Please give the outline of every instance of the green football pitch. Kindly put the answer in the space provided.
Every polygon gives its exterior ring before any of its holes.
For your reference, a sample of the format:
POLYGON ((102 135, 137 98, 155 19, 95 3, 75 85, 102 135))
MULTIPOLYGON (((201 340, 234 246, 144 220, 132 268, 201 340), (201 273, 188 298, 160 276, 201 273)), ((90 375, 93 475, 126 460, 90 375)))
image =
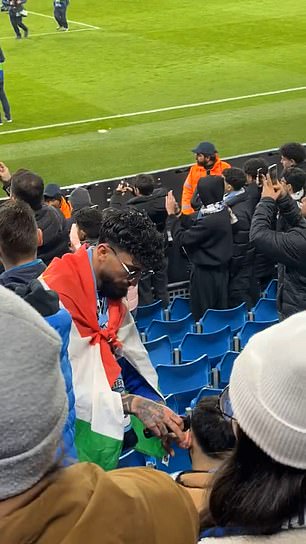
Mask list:
POLYGON ((71 0, 67 18, 71 21, 69 33, 57 32, 52 15, 52 0, 27 0, 29 13, 26 22, 30 30, 29 39, 15 40, 7 13, 0 14, 0 41, 7 59, 5 66, 5 86, 11 105, 14 123, 0 127, 0 158, 13 170, 19 167, 32 169, 40 173, 47 182, 55 181, 63 185, 83 182, 186 164, 192 161, 191 148, 201 140, 213 140, 223 157, 276 147, 288 140, 306 141, 306 6, 302 0, 209 0, 90 0, 71 0))

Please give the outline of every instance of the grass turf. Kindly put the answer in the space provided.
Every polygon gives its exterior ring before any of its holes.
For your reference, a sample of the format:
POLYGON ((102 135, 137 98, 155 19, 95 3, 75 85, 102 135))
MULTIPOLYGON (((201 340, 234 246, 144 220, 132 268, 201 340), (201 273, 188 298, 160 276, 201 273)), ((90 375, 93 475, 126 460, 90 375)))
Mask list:
POLYGON ((40 15, 29 14, 26 22, 30 30, 30 39, 16 41, 6 13, 0 15, 1 43, 7 58, 5 65, 5 86, 11 105, 14 123, 0 127, 1 159, 13 170, 21 166, 35 170, 48 182, 55 181, 63 185, 88 181, 188 163, 192 161, 191 148, 202 139, 214 141, 223 156, 249 152, 277 146, 285 141, 294 140, 305 141, 306 111, 306 90, 297 92, 200 107, 21 133, 1 134, 6 131, 151 109, 301 86, 305 85, 306 19, 302 14, 301 0, 291 0, 289 13, 287 0, 261 0, 209 0, 203 4, 202 0, 117 0, 92 0, 88 3, 81 0, 72 0, 68 12, 68 19, 100 27, 98 31, 72 22, 69 33, 57 33, 55 21, 43 15, 52 15, 52 0, 28 0, 27 8, 40 15), (102 135, 98 129, 112 129, 102 135))

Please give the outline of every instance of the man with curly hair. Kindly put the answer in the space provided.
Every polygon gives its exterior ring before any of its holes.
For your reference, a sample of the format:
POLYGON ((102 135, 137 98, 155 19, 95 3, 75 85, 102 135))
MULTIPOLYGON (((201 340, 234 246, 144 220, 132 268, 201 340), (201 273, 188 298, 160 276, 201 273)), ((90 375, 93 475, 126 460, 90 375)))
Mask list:
POLYGON ((147 454, 163 456, 160 440, 145 439, 143 431, 146 427, 167 446, 170 432, 174 433, 180 442, 185 446, 185 436, 181 429, 183 425, 181 418, 166 407, 158 390, 157 375, 140 340, 135 324, 127 308, 125 299, 129 286, 137 284, 143 272, 157 268, 163 257, 163 238, 149 218, 135 209, 120 210, 108 209, 103 212, 99 241, 95 247, 84 245, 74 254, 68 254, 59 259, 54 259, 42 276, 45 286, 58 292, 61 303, 71 314, 73 322, 69 347, 69 353, 73 371, 73 382, 75 390, 77 419, 76 432, 76 443, 79 459, 94 462, 107 470, 117 467, 120 451, 136 447, 147 454))

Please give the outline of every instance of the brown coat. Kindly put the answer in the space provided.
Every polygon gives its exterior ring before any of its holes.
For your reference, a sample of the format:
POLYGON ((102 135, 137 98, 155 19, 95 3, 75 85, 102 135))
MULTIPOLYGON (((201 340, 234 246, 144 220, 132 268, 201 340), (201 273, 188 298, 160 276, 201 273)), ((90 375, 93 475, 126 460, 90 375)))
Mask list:
POLYGON ((150 469, 123 469, 106 473, 97 465, 86 463, 79 463, 58 473, 35 499, 0 520, 0 544, 165 544, 195 544, 198 538, 199 525, 198 516, 191 499, 182 487, 178 485, 166 474, 150 469))

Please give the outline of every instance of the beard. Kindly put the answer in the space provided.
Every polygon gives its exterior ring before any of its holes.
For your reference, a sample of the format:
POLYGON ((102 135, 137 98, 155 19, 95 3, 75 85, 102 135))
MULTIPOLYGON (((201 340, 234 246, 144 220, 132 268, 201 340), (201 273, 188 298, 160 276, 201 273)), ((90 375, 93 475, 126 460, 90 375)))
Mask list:
POLYGON ((111 278, 105 275, 101 280, 101 286, 99 289, 100 294, 104 297, 115 300, 118 300, 127 296, 128 288, 128 287, 121 285, 116 284, 111 278))

